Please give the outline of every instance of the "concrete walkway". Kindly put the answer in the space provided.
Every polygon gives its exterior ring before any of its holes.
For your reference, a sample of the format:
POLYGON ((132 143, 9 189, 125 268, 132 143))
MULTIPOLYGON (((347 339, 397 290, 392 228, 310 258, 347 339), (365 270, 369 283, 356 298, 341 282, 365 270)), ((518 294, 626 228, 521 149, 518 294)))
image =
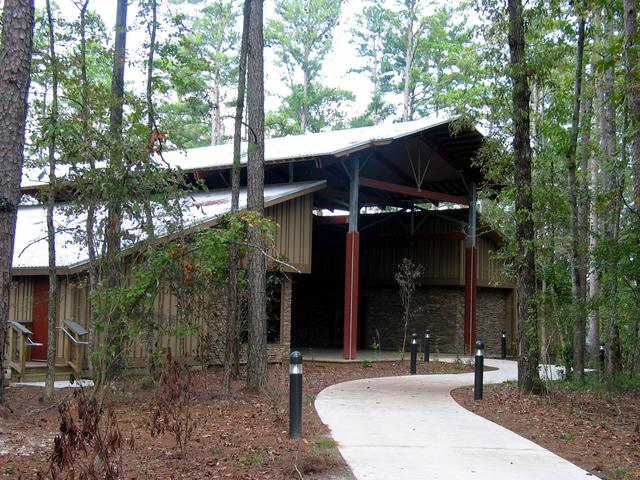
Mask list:
MULTIPOLYGON (((449 394, 452 389, 473 384, 473 373, 450 375, 421 375, 358 380, 334 385, 322 391, 316 399, 315 406, 322 421, 330 427, 333 438, 338 442, 339 450, 358 480, 442 479, 447 480, 489 479, 494 480, 564 480, 585 479, 591 474, 524 438, 459 406, 449 394)), ((517 378, 517 362, 498 360, 486 360, 485 364, 499 369, 484 373, 485 383, 498 383, 517 378)))

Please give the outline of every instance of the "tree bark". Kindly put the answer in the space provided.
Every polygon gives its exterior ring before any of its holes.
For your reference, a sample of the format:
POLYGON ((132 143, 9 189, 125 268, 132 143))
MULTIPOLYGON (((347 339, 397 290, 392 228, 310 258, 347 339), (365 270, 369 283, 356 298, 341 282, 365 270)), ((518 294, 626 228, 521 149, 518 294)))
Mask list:
MULTIPOLYGON (((109 168, 113 174, 120 175, 123 169, 123 155, 122 132, 124 105, 124 77, 126 53, 127 12, 128 4, 127 0, 118 0, 117 3, 113 65, 111 84, 110 127, 111 143, 109 168)), ((120 283, 121 267, 119 260, 122 214, 122 203, 116 188, 112 188, 107 198, 107 217, 105 229, 105 239, 106 249, 104 270, 106 288, 114 288, 120 283)), ((113 354, 105 356, 107 363, 104 374, 111 376, 119 373, 123 367, 123 344, 120 330, 123 328, 118 319, 113 317, 111 312, 103 312, 109 318, 105 318, 107 343, 113 354)))
POLYGON ((49 171, 49 189, 46 219, 48 235, 48 259, 49 263, 48 270, 49 281, 48 322, 47 366, 44 397, 49 401, 53 396, 55 377, 55 364, 57 349, 57 299, 58 285, 57 274, 54 217, 56 186, 56 133, 58 121, 58 62, 55 50, 54 22, 52 17, 50 0, 46 0, 46 7, 48 24, 50 65, 52 78, 52 101, 50 119, 50 134, 48 143, 49 171))
MULTIPOLYGON (((617 287, 618 277, 618 255, 617 250, 618 244, 621 204, 621 187, 616 158, 615 101, 614 97, 615 79, 615 65, 609 65, 603 73, 600 96, 600 122, 602 163, 601 167, 604 173, 603 188, 607 194, 606 217, 603 224, 603 236, 609 247, 607 251, 604 266, 603 297, 607 305, 606 330, 607 372, 609 376, 621 370, 621 356, 620 335, 618 325, 617 287)), ((611 41, 613 34, 613 20, 606 15, 604 44, 606 45, 611 41)))
MULTIPOLYGON (((263 62, 263 0, 251 0, 251 10, 248 43, 247 93, 249 136, 248 143, 248 209, 262 216, 264 212, 264 85, 263 62)), ((260 250, 262 243, 259 227, 249 226, 248 237, 250 247, 248 257, 248 286, 249 290, 248 321, 248 370, 247 383, 250 388, 262 388, 267 382, 266 321, 266 267, 265 258, 260 250)))
POLYGON ((637 35, 637 0, 624 0, 624 49, 626 62, 627 88, 627 93, 629 101, 632 138, 631 145, 631 157, 634 175, 634 189, 635 209, 637 214, 640 215, 640 82, 638 78, 638 55, 636 43, 637 35))
POLYGON ((592 98, 593 86, 591 81, 584 87, 590 91, 583 91, 583 100, 581 108, 582 129, 579 154, 581 175, 578 182, 578 211, 579 253, 578 261, 579 267, 579 276, 584 287, 584 308, 585 322, 589 324, 586 334, 586 350, 585 355, 587 363, 595 364, 597 360, 598 338, 596 327, 595 332, 595 338, 593 334, 591 320, 593 316, 588 307, 589 303, 590 281, 589 273, 590 243, 590 230, 589 221, 591 200, 590 195, 590 162, 592 158, 592 150, 590 145, 593 111, 593 103, 592 98))
MULTIPOLYGON (((89 88, 87 72, 86 51, 86 16, 89 0, 85 0, 77 5, 80 10, 80 61, 81 83, 81 113, 82 135, 82 160, 88 163, 91 171, 95 168, 95 161, 91 151, 89 133, 89 88)), ((87 204, 86 235, 86 240, 89 262, 88 274, 89 278, 89 293, 95 292, 99 281, 98 277, 97 258, 95 246, 95 199, 85 199, 87 204)), ((93 353, 95 349, 97 315, 97 308, 91 295, 90 318, 88 332, 88 368, 93 373, 93 353)))
MULTIPOLYGON (((150 0, 151 14, 151 21, 149 35, 149 49, 147 63, 147 78, 146 93, 147 115, 147 126, 149 138, 149 144, 148 148, 149 156, 153 154, 155 148, 156 138, 154 135, 157 131, 153 101, 153 84, 154 62, 156 47, 156 38, 158 22, 157 19, 157 0, 150 0)), ((148 312, 147 318, 145 321, 145 353, 147 361, 147 373, 151 378, 156 367, 154 354, 157 344, 156 336, 157 328, 157 323, 152 312, 148 312)), ((148 195, 143 201, 144 217, 144 224, 148 245, 151 247, 155 241, 155 228, 153 218, 153 213, 150 199, 148 195)))
MULTIPOLYGON (((238 281, 238 245, 232 242, 229 246, 229 274, 227 291, 229 304, 225 338, 225 351, 222 395, 227 397, 230 393, 231 380, 239 378, 239 343, 240 335, 238 281)), ((242 122, 245 97, 247 54, 250 22, 251 4, 250 0, 245 0, 244 7, 243 29, 242 33, 239 64, 238 90, 234 126, 234 136, 233 140, 234 148, 233 166, 231 172, 231 212, 235 213, 239 208, 241 141, 242 122)))
POLYGON ((301 107, 300 114, 301 121, 300 123, 301 133, 303 134, 307 132, 308 116, 308 105, 309 83, 309 72, 305 69, 303 72, 303 103, 301 107))
MULTIPOLYGON (((20 196, 20 184, 24 153, 25 132, 32 48, 34 5, 33 0, 4 0, 2 42, 0 49, 0 127, 3 133, 0 137, 0 166, 2 173, 0 182, 0 366, 4 361, 11 281, 11 270, 16 219, 20 196)), ((4 370, 0 367, 0 405, 4 405, 4 370)))
MULTIPOLYGON (((590 240, 589 249, 591 253, 590 264, 591 273, 589 281, 589 299, 591 310, 589 321, 589 328, 594 345, 592 354, 594 362, 598 360, 599 344, 601 340, 600 323, 601 297, 600 267, 597 262, 596 253, 599 249, 602 230, 602 223, 599 215, 602 177, 601 166, 602 162, 601 153, 592 155, 590 162, 590 188, 592 199, 590 210, 590 240)), ((601 121, 604 98, 601 72, 597 70, 596 64, 602 62, 602 56, 600 52, 602 48, 602 14, 600 9, 595 9, 593 22, 594 34, 594 51, 592 65, 594 75, 595 97, 594 120, 594 127, 597 127, 598 143, 602 143, 601 121)))
POLYGON ((220 73, 219 69, 216 69, 213 90, 212 124, 211 145, 219 145, 222 141, 222 129, 221 112, 220 73))
POLYGON ((571 253, 570 257, 571 275, 571 286, 573 309, 573 372, 577 381, 583 382, 584 377, 584 357, 585 335, 585 306, 586 290, 584 280, 581 275, 581 243, 579 219, 578 190, 576 174, 576 154, 580 119, 583 73, 585 22, 584 15, 580 13, 578 32, 574 95, 572 120, 570 133, 568 150, 566 155, 568 186, 568 197, 571 216, 571 253))
POLYGON ((513 142, 513 153, 517 255, 518 260, 517 271, 518 318, 517 331, 519 349, 518 364, 518 387, 524 393, 538 392, 540 388, 540 382, 538 370, 539 359, 538 342, 537 314, 534 302, 535 290, 535 254, 534 247, 535 235, 532 215, 533 211, 531 164, 530 127, 530 89, 526 69, 523 12, 521 0, 508 0, 510 65, 513 88, 512 92, 514 137, 513 142))
POLYGON ((415 52, 414 45, 414 32, 413 27, 416 5, 416 0, 410 0, 409 7, 409 13, 407 32, 407 44, 405 52, 405 56, 404 77, 403 81, 404 85, 403 92, 403 121, 409 121, 412 115, 411 108, 411 101, 410 94, 411 90, 410 86, 411 82, 410 76, 415 52))

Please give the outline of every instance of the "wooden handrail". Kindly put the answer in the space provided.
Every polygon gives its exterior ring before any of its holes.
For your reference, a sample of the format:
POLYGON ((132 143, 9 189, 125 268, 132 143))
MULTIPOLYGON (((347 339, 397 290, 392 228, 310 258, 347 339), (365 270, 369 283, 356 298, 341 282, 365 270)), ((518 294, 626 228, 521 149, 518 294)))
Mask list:
POLYGON ((42 343, 34 342, 31 338, 32 332, 25 326, 21 323, 13 320, 8 320, 9 330, 9 353, 7 356, 7 360, 8 366, 14 370, 20 375, 24 374, 26 359, 26 348, 34 346, 42 346, 42 343))
POLYGON ((66 318, 63 322, 63 326, 56 327, 64 333, 65 353, 67 365, 71 367, 77 377, 81 376, 84 348, 90 342, 81 340, 82 337, 89 333, 85 328, 81 326, 77 323, 66 318))

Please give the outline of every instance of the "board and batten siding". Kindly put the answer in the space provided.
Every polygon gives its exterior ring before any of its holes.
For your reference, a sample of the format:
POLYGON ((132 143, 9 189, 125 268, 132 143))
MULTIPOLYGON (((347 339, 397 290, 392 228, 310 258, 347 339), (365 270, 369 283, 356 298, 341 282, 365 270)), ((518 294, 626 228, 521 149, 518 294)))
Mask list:
POLYGON ((23 323, 30 323, 32 319, 33 291, 33 283, 30 277, 18 277, 13 279, 10 290, 9 313, 9 320, 14 320, 23 323))
MULTIPOLYGON (((312 222, 313 194, 307 194, 276 205, 265 208, 265 214, 276 222, 274 249, 276 255, 282 258, 297 270, 285 267, 285 271, 298 271, 306 273, 311 272, 312 222)), ((58 311, 59 326, 66 319, 72 320, 88 329, 90 321, 90 308, 88 283, 85 272, 78 275, 59 276, 58 311)), ((181 336, 165 334, 156 339, 159 346, 166 349, 170 348, 173 353, 195 360, 198 352, 200 337, 199 333, 212 328, 211 313, 204 312, 193 317, 190 329, 194 334, 181 336)), ((26 323, 32 323, 33 289, 34 276, 19 276, 14 276, 11 288, 10 307, 10 319, 26 323)), ((153 310, 155 316, 169 322, 169 329, 176 324, 177 302, 176 296, 166 291, 162 291, 155 300, 153 310)), ((142 335, 131 343, 128 361, 132 367, 146 365, 145 344, 142 335)), ((281 361, 283 352, 288 354, 290 331, 280 331, 280 344, 268 344, 269 358, 273 361, 281 361)), ((226 314, 225 292, 220 289, 212 289, 211 294, 217 296, 217 318, 223 319, 226 314)), ((290 280, 286 280, 287 287, 282 290, 281 307, 285 317, 290 314, 291 294, 290 280)), ((57 349, 58 358, 64 358, 64 335, 59 329, 57 349)), ((281 329, 290 329, 290 319, 281 317, 281 329)))
MULTIPOLYGON (((303 273, 311 273, 312 245, 312 213, 313 195, 309 194, 294 199, 265 209, 265 215, 275 221, 277 225, 275 235, 275 250, 279 256, 283 257, 287 263, 303 273)), ((296 271, 288 267, 284 267, 285 271, 292 272, 296 271)))

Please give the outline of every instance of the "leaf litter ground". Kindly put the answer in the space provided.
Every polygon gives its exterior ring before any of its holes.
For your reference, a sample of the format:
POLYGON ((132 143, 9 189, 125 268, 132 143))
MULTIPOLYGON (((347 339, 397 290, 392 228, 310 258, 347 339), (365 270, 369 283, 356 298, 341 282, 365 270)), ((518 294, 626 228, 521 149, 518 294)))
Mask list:
MULTIPOLYGON (((327 479, 352 479, 351 474, 313 407, 314 398, 323 389, 333 384, 355 379, 409 374, 408 361, 338 364, 305 363, 303 411, 304 411, 303 440, 295 441, 288 439, 288 365, 273 365, 269 367, 270 386, 261 392, 247 390, 243 379, 234 383, 232 397, 226 401, 220 400, 221 368, 193 371, 193 397, 190 409, 194 428, 183 459, 174 439, 170 434, 152 437, 150 433, 152 390, 144 389, 140 378, 128 378, 112 384, 106 405, 115 412, 121 434, 128 440, 133 435, 133 442, 125 441, 120 452, 126 479, 327 479)), ((9 410, 0 411, 0 478, 35 478, 39 470, 45 470, 51 454, 54 439, 60 425, 57 403, 71 400, 71 389, 57 390, 54 401, 49 404, 41 402, 42 388, 13 386, 6 389, 9 410)), ((462 363, 418 362, 418 373, 451 373, 472 371, 472 366, 462 363)))

